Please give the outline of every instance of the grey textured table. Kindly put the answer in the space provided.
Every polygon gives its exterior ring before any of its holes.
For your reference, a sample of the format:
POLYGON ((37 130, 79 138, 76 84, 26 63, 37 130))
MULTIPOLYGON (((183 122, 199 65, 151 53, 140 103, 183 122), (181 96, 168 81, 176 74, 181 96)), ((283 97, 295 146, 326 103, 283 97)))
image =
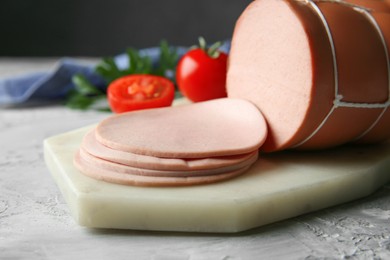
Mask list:
MULTIPOLYGON (((187 260, 210 259, 230 260, 247 259, 316 259, 320 258, 335 259, 351 258, 356 259, 390 259, 390 183, 367 198, 245 232, 231 235, 105 230, 93 230, 84 228, 75 224, 63 199, 44 163, 42 142, 45 138, 100 121, 108 114, 92 111, 83 112, 52 104, 50 105, 0 109, 0 259, 73 259, 78 256, 87 259, 120 259, 187 260)), ((51 69, 55 63, 55 59, 14 59, 0 58, 0 77, 7 77, 23 73, 51 69)))

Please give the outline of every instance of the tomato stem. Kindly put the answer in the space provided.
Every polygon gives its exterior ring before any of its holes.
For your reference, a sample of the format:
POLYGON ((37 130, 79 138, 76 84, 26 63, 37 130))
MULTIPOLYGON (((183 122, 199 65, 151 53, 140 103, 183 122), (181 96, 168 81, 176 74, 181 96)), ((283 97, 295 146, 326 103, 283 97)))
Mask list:
POLYGON ((205 39, 203 38, 205 37, 200 36, 198 39, 200 49, 205 50, 203 51, 207 51, 207 44, 205 39))
POLYGON ((219 48, 222 46, 222 42, 217 42, 213 44, 208 48, 207 49, 207 44, 205 39, 203 37, 199 37, 198 39, 199 43, 199 48, 206 52, 208 56, 214 59, 218 58, 220 54, 219 48))

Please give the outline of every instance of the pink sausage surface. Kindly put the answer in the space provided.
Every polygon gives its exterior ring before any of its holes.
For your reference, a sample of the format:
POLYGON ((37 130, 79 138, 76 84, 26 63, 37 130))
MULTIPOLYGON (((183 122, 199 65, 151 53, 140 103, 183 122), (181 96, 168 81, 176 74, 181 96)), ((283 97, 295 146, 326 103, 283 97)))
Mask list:
POLYGON ((157 170, 172 170, 176 171, 180 170, 184 171, 203 170, 208 169, 223 168, 236 165, 244 162, 258 155, 258 151, 250 152, 252 153, 220 157, 216 157, 193 159, 169 158, 162 158, 137 154, 133 153, 116 150, 103 145, 96 140, 95 135, 95 129, 86 134, 82 142, 81 147, 86 151, 95 157, 100 158, 115 163, 139 168, 157 170))
POLYGON ((249 158, 245 161, 236 164, 218 168, 211 169, 193 170, 189 170, 185 171, 181 170, 155 170, 133 167, 104 160, 93 156, 83 149, 79 149, 79 155, 82 159, 90 164, 102 169, 108 170, 114 172, 126 174, 138 175, 143 176, 166 177, 187 177, 208 176, 222 174, 234 171, 251 165, 258 159, 257 154, 249 158))
POLYGON ((164 177, 148 176, 144 176, 129 174, 125 174, 98 167, 96 164, 89 163, 85 160, 77 153, 74 159, 74 165, 85 175, 94 179, 107 182, 124 185, 145 186, 156 186, 160 187, 167 186, 186 186, 204 184, 208 184, 221 181, 227 180, 238 176, 242 174, 249 169, 249 166, 234 171, 221 174, 208 176, 186 177, 164 177))
POLYGON ((255 151, 263 144, 267 134, 267 126, 259 110, 251 103, 245 100, 225 98, 182 106, 147 110, 122 114, 111 117, 101 122, 96 129, 96 139, 102 144, 115 150, 163 158, 199 158, 225 156, 250 153, 255 151))

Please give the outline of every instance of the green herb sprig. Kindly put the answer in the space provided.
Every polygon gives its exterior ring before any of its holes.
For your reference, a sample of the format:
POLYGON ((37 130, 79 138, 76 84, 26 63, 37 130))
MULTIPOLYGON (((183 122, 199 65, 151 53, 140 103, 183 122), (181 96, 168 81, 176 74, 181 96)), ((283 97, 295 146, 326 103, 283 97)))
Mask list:
POLYGON ((152 73, 152 74, 171 78, 171 80, 174 80, 174 74, 177 63, 179 59, 179 56, 176 49, 170 47, 167 41, 162 41, 160 45, 160 47, 159 66, 157 66, 152 73))
MULTIPOLYGON (((167 77, 174 81, 174 73, 179 57, 176 49, 169 46, 167 41, 163 40, 160 44, 160 55, 158 64, 154 68, 153 66, 151 58, 147 56, 141 56, 138 50, 129 47, 126 52, 129 62, 128 68, 121 70, 117 65, 113 57, 107 57, 102 59, 95 68, 96 73, 103 77, 106 82, 106 86, 103 91, 93 84, 82 74, 75 74, 72 78, 75 88, 68 93, 65 103, 65 105, 71 108, 85 110, 91 108, 98 101, 105 100, 107 86, 116 79, 127 75, 136 74, 149 74, 167 77)), ((110 110, 107 108, 99 108, 99 110, 110 110)))
POLYGON ((99 100, 106 98, 106 94, 90 82, 83 74, 77 74, 72 77, 72 81, 75 86, 75 88, 69 91, 67 95, 66 102, 66 106, 75 109, 79 109, 84 110, 90 107, 99 100))

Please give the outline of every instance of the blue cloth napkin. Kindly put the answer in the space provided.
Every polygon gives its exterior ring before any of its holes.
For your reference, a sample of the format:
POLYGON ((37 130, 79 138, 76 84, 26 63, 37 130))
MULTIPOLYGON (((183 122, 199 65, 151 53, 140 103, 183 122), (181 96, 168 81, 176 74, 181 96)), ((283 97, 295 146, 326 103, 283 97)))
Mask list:
MULTIPOLYGON (((41 101, 58 100, 64 98, 67 92, 73 88, 72 77, 75 74, 80 73, 86 76, 94 85, 102 87, 106 84, 103 78, 95 72, 94 66, 88 65, 84 65, 75 59, 65 58, 60 60, 54 71, 32 73, 4 79, 0 79, 0 106, 15 106, 34 101, 37 102, 41 101)), ((140 55, 149 56, 154 64, 158 63, 159 55, 159 47, 154 47, 140 50, 140 55)), ((127 68, 129 63, 127 55, 121 54, 115 57, 115 61, 119 68, 123 69, 127 68)), ((230 48, 230 42, 226 41, 221 48, 221 51, 228 52, 230 48)), ((189 49, 185 47, 177 47, 177 50, 180 57, 189 49)))

